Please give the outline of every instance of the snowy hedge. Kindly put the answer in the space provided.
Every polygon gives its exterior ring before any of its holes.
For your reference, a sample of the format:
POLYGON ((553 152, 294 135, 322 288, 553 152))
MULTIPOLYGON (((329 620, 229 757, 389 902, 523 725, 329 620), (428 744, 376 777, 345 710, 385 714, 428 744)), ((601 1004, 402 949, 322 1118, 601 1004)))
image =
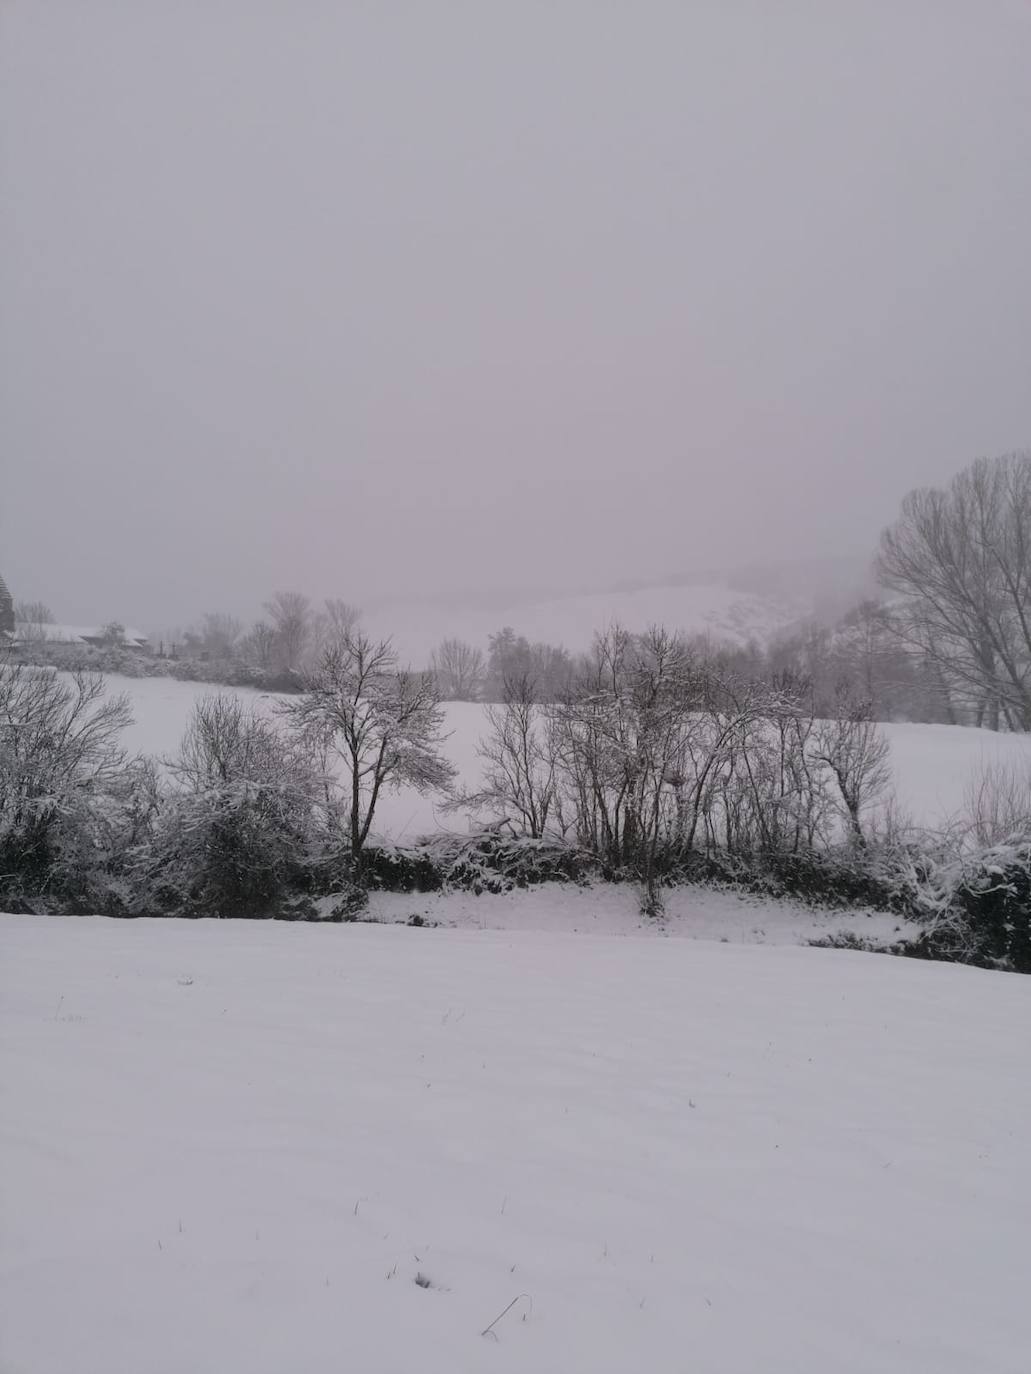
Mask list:
POLYGON ((920 923, 924 932, 906 953, 1031 973, 1031 835, 1019 807, 987 809, 951 841, 899 834, 866 823, 858 767, 880 767, 879 745, 861 714, 818 729, 784 705, 781 717, 762 717, 751 697, 733 710, 718 702, 711 717, 722 727, 716 745, 693 716, 680 754, 668 748, 677 720, 663 699, 613 701, 599 692, 566 710, 554 756, 533 753, 536 707, 521 716, 519 787, 487 794, 499 810, 516 811, 474 835, 441 834, 407 847, 366 844, 376 796, 390 785, 448 786, 449 769, 440 763, 439 711, 425 680, 397 671, 388 659, 361 657, 364 691, 354 693, 350 662, 337 662, 338 675, 270 718, 226 694, 200 700, 176 756, 160 761, 127 757, 119 740, 131 717, 126 699, 107 695, 102 677, 0 661, 0 909, 119 915, 238 916, 289 919, 355 919, 369 890, 502 892, 546 882, 631 881, 644 890, 643 910, 660 914, 659 889, 680 882, 718 883, 819 904, 887 909, 920 923), (696 788, 697 836, 685 841, 686 798, 696 788), (705 764, 706 797, 684 765, 691 752, 705 764), (992 816, 1014 832, 1003 842, 982 842, 992 816), (829 759, 826 775, 810 769, 810 747, 829 759), (334 770, 333 749, 351 761, 344 779, 334 770), (648 733, 660 727, 668 752, 659 756, 648 733), (808 790, 787 784, 806 769, 808 790), (533 818, 546 820, 542 834, 528 833, 533 818), (846 821, 836 832, 824 817, 846 821))

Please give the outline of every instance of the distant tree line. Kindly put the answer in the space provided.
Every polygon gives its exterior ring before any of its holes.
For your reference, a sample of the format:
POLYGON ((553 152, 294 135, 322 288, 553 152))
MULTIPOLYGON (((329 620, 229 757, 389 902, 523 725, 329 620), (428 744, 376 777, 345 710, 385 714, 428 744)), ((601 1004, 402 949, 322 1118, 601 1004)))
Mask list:
MULTIPOLYGON (((737 677, 760 685, 790 676, 806 693, 815 715, 831 717, 841 696, 861 702, 874 719, 974 725, 1014 731, 1031 731, 1031 452, 975 461, 946 488, 915 490, 905 498, 898 520, 884 532, 875 564, 884 597, 862 601, 833 627, 813 623, 777 637, 768 646, 722 643, 700 638, 692 642, 694 651, 737 677)), ((532 644, 507 627, 491 637, 486 658, 470 646, 448 640, 437 653, 448 697, 502 702, 506 683, 521 677, 533 681, 539 694, 555 702, 584 664, 560 646, 532 644), (461 674, 449 669, 461 660, 461 674)))
POLYGON ((982 777, 968 819, 944 837, 920 835, 891 806, 887 745, 865 702, 841 691, 830 715, 816 716, 808 686, 789 673, 765 682, 741 676, 660 627, 638 636, 613 626, 575 666, 560 691, 542 693, 526 674, 504 680, 502 701, 487 708, 478 784, 461 792, 446 753, 446 720, 436 674, 403 669, 391 647, 353 626, 325 645, 293 695, 249 704, 237 694, 215 693, 196 704, 178 752, 164 760, 128 756, 120 740, 131 719, 128 699, 106 694, 103 677, 0 660, 0 909, 98 912, 114 915, 226 916, 355 919, 373 886, 499 890, 532 882, 598 879, 635 883, 644 914, 661 917, 664 888, 677 881, 716 881, 833 904, 860 904, 893 910, 926 923, 924 953, 1031 970, 1031 776, 982 777), (477 824, 467 836, 443 833, 402 850, 376 839, 376 810, 387 791, 404 787, 438 795, 477 824))
MULTIPOLYGON (((885 596, 861 601, 835 625, 804 624, 764 645, 721 642, 703 636, 688 640, 692 653, 723 673, 759 687, 791 677, 816 717, 831 718, 842 698, 861 703, 872 719, 972 725, 1015 731, 1031 731, 1031 453, 975 461, 945 489, 914 490, 904 500, 899 518, 882 536, 876 566, 885 596)), ((264 615, 249 627, 228 612, 208 612, 199 624, 160 641, 157 660, 122 651, 119 625, 111 625, 101 650, 46 644, 45 626, 54 619, 43 603, 19 603, 15 614, 23 626, 22 658, 63 668, 156 675, 293 692, 329 646, 361 623, 361 610, 341 598, 317 603, 297 591, 276 591, 264 605, 264 615)), ((584 671, 591 657, 557 645, 531 641, 507 625, 489 637, 485 650, 454 636, 439 643, 427 665, 442 701, 502 703, 513 681, 532 681, 537 698, 557 703, 584 671)))
POLYGON ((128 697, 108 694, 101 674, 69 674, 0 657, 0 905, 132 914, 267 915, 301 907, 313 895, 357 886, 377 807, 385 792, 403 786, 421 791, 450 790, 455 772, 443 752, 443 713, 432 676, 402 669, 389 643, 374 641, 357 629, 344 629, 302 679, 303 691, 274 703, 247 703, 237 694, 213 694, 196 704, 177 754, 167 760, 127 756, 120 738, 132 720, 128 697))

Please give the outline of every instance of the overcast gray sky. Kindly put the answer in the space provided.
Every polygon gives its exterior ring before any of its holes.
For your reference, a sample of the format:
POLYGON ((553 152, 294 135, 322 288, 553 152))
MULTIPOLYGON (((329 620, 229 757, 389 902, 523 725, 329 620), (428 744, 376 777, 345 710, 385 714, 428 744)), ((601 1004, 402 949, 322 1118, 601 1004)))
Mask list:
POLYGON ((585 586, 715 563, 866 551, 908 487, 941 481, 974 457, 1031 444, 1031 5, 1025 0, 783 0, 350 3, 309 0, 4 0, 0 36, 0 125, 2 132, 0 568, 16 597, 42 596, 64 621, 118 617, 152 626, 220 607, 251 613, 276 586, 355 599, 513 586, 585 586))

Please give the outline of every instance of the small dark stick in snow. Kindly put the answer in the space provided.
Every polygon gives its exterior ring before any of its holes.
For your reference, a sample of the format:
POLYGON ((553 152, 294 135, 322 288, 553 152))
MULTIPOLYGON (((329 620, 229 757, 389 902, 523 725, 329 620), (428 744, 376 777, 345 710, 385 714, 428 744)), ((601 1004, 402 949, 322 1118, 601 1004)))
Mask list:
MULTIPOLYGON (((516 1296, 480 1334, 484 1337, 491 1335, 495 1340, 499 1339, 493 1329, 497 1324, 520 1300, 525 1298, 530 1305, 529 1312, 532 1313, 532 1298, 529 1294, 521 1293, 516 1296)), ((523 1316, 524 1322, 529 1313, 523 1316)))

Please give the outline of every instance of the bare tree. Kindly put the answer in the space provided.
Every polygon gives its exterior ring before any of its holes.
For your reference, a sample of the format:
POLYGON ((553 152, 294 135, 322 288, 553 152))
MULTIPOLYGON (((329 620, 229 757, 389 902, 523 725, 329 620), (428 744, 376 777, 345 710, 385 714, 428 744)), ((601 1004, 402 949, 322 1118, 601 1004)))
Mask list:
POLYGON ((1031 759, 1019 761, 996 761, 983 764, 969 780, 965 795, 965 820, 974 839, 985 848, 1016 839, 1027 840, 1031 835, 1031 759))
POLYGON ((341 766, 351 853, 357 869, 374 820, 377 804, 384 790, 409 786, 422 793, 450 790, 456 771, 442 754, 444 718, 433 677, 400 669, 390 641, 376 642, 360 631, 351 631, 324 652, 316 667, 306 675, 304 694, 280 708, 294 727, 341 766))
POLYGON ((243 623, 229 613, 206 613, 203 618, 200 640, 203 650, 215 659, 226 659, 232 657, 243 634, 243 623))
POLYGON ((597 638, 592 654, 554 712, 558 781, 575 821, 578 843, 597 854, 612 870, 631 869, 643 879, 645 911, 659 911, 657 859, 661 850, 671 857, 690 850, 718 772, 725 764, 729 742, 753 706, 736 702, 729 693, 725 703, 717 703, 713 676, 700 664, 682 639, 659 627, 638 638, 615 626, 597 638))
POLYGON ((505 702, 488 706, 485 712, 489 731, 476 750, 484 765, 483 785, 476 792, 460 794, 450 806, 455 810, 486 810, 493 814, 499 826, 508 826, 517 833, 539 839, 550 833, 565 835, 556 771, 556 729, 548 709, 539 703, 534 682, 522 676, 505 684, 505 702))
POLYGON ((851 837, 858 846, 865 847, 867 842, 863 826, 864 813, 874 803, 886 795, 892 780, 889 743, 873 720, 868 702, 857 701, 843 690, 839 695, 834 719, 819 722, 814 737, 814 759, 828 769, 835 785, 839 806, 851 837))
POLYGON ((312 612, 310 600, 301 593, 289 591, 279 591, 266 603, 264 608, 268 614, 275 633, 275 651, 277 666, 289 671, 297 671, 303 666, 312 631, 312 612))
POLYGON ((311 639, 308 656, 310 661, 316 661, 327 648, 339 642, 358 627, 362 614, 358 607, 340 598, 329 598, 324 601, 323 606, 312 618, 311 639))
POLYGON ((484 657, 481 650, 457 638, 447 638, 433 652, 431 660, 431 670, 435 675, 441 695, 446 700, 474 701, 479 699, 479 694, 484 678, 484 657))
POLYGON ((327 598, 324 603, 324 613, 329 626, 335 637, 341 639, 356 630, 361 618, 361 611, 359 607, 341 598, 327 598))
POLYGON ((54 623, 54 618, 50 608, 40 601, 21 601, 14 606, 14 615, 19 640, 23 644, 43 644, 47 638, 47 626, 54 623))
POLYGON ((18 601, 13 608, 16 622, 27 625, 45 625, 54 623, 54 616, 50 608, 41 601, 18 601))
POLYGON ((120 744, 120 735, 133 721, 127 697, 106 697, 104 679, 98 675, 58 675, 56 671, 0 662, 0 885, 11 889, 39 887, 61 872, 61 860, 80 833, 94 828, 106 797, 126 769, 127 757, 120 744))
POLYGON ((818 729, 808 685, 783 674, 770 682, 767 694, 760 693, 756 712, 742 718, 726 743, 725 762, 710 793, 706 817, 707 831, 714 844, 721 838, 727 851, 771 855, 796 854, 826 839, 829 804, 824 767, 814 755, 818 729))
POLYGON ((976 722, 997 729, 1005 722, 1012 729, 1031 730, 1031 453, 1024 452, 992 460, 980 459, 957 476, 947 490, 917 490, 906 496, 899 521, 882 535, 878 567, 882 582, 904 598, 904 612, 898 620, 903 633, 974 704, 976 722))
POLYGON ((257 668, 268 669, 274 665, 276 646, 276 632, 268 622, 258 620, 239 642, 239 651, 244 660, 257 668))

